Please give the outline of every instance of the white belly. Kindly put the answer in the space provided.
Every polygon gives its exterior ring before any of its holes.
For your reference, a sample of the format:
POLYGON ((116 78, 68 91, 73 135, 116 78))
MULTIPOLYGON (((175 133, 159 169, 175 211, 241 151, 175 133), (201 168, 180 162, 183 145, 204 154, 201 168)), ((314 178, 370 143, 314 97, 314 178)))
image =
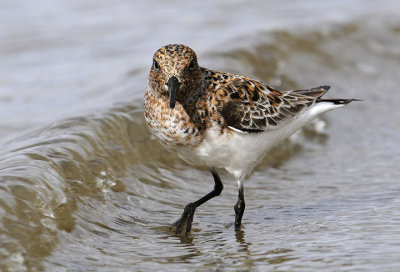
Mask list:
POLYGON ((269 150, 283 140, 297 131, 307 123, 321 113, 342 105, 334 105, 326 103, 318 103, 308 110, 278 127, 272 130, 267 130, 261 133, 247 133, 229 129, 222 134, 219 125, 208 129, 202 142, 196 148, 181 148, 177 150, 180 157, 190 163, 198 165, 203 165, 216 168, 224 168, 238 180, 243 180, 265 156, 269 150))

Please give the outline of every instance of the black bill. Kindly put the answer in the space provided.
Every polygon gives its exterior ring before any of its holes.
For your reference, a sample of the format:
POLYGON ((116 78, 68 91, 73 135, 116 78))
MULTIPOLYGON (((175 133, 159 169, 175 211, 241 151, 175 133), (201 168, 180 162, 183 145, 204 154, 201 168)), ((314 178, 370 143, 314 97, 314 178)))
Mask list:
POLYGON ((176 98, 176 92, 178 91, 179 87, 180 84, 178 79, 174 76, 172 76, 168 81, 167 83, 169 94, 170 107, 172 110, 175 106, 176 98))

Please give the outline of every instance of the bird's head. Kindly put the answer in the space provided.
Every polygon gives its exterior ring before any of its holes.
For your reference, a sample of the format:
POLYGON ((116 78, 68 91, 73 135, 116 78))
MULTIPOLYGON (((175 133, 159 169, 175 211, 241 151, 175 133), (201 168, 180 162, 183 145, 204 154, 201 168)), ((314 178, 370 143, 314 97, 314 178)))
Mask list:
POLYGON ((176 101, 183 103, 188 100, 194 91, 202 85, 203 76, 197 61, 197 57, 194 51, 187 46, 180 44, 169 44, 158 49, 153 56, 153 62, 149 77, 149 85, 153 90, 158 91, 169 97, 170 108, 174 109, 176 101))

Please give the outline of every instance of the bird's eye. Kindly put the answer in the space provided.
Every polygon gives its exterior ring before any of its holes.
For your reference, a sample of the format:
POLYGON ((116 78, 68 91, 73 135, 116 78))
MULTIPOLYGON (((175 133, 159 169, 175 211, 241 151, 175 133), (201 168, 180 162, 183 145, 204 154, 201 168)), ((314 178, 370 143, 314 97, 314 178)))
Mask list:
POLYGON ((154 68, 157 70, 161 69, 160 68, 160 67, 157 61, 155 60, 154 59, 153 64, 154 68))
POLYGON ((192 59, 189 65, 189 70, 192 71, 194 70, 195 66, 195 61, 193 60, 192 59))

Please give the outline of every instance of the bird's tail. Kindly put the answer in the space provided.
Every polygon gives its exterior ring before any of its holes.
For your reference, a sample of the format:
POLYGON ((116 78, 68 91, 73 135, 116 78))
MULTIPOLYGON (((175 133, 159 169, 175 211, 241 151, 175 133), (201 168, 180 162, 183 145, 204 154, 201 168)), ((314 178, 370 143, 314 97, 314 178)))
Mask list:
POLYGON ((331 99, 327 99, 321 98, 330 88, 330 86, 325 85, 323 86, 317 87, 309 89, 304 91, 304 94, 313 96, 318 97, 316 101, 317 102, 329 102, 335 105, 343 105, 348 104, 354 101, 361 101, 363 100, 355 99, 335 99, 337 98, 331 99))
POLYGON ((317 102, 330 102, 336 105, 343 105, 348 104, 354 101, 361 101, 363 100, 355 99, 321 99, 321 98, 316 101, 317 102))
POLYGON ((316 103, 322 102, 326 102, 335 107, 332 108, 336 108, 350 103, 354 101, 361 101, 363 100, 355 99, 340 99, 332 98, 334 99, 327 98, 329 99, 322 98, 328 91, 331 87, 327 85, 325 85, 317 87, 303 90, 297 90, 293 91, 294 93, 314 98, 316 103))

